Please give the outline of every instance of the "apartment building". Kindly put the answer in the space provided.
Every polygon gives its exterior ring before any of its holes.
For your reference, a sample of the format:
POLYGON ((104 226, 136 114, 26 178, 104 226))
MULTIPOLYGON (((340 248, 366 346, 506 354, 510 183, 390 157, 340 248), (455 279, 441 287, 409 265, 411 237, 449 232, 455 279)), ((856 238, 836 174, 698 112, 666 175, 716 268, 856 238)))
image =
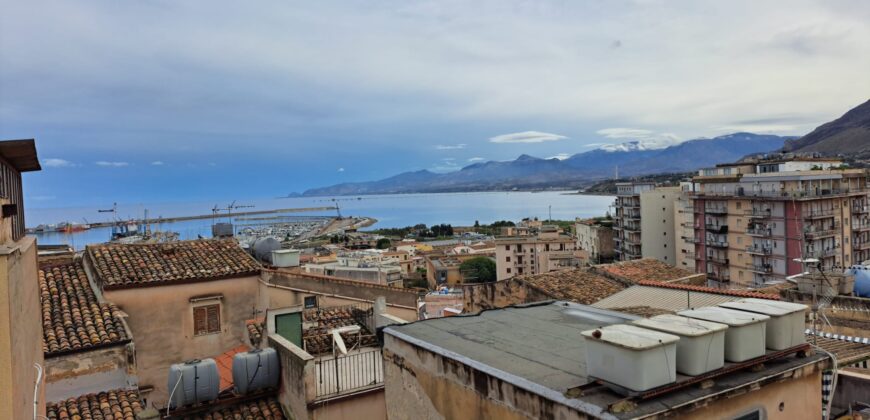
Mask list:
POLYGON ((576 244, 577 250, 582 251, 585 258, 594 263, 600 263, 612 260, 614 256, 614 240, 613 221, 606 219, 583 219, 577 218, 575 221, 575 228, 576 244))
POLYGON ((658 187, 652 182, 617 183, 617 197, 614 204, 615 211, 614 234, 615 249, 617 260, 624 261, 642 258, 654 258, 672 265, 677 264, 674 205, 681 196, 681 189, 677 187, 658 187))
POLYGON ((825 268, 848 266, 870 258, 870 207, 868 203, 868 171, 861 169, 846 169, 840 160, 782 155, 721 165, 703 170, 694 178, 690 193, 693 211, 690 241, 694 243, 696 270, 706 272, 708 279, 720 286, 746 286, 755 287, 783 281, 786 277, 803 271, 801 259, 816 259, 825 268))
POLYGON ((681 184, 681 192, 674 204, 674 223, 675 259, 675 266, 681 268, 694 272, 695 268, 694 218, 694 198, 685 192, 691 191, 692 182, 686 182, 681 184))
POLYGON ((547 273, 553 271, 579 266, 581 262, 580 254, 577 252, 575 239, 569 235, 562 234, 556 226, 544 225, 536 236, 501 237, 495 240, 496 248, 497 280, 503 280, 518 275, 547 273))

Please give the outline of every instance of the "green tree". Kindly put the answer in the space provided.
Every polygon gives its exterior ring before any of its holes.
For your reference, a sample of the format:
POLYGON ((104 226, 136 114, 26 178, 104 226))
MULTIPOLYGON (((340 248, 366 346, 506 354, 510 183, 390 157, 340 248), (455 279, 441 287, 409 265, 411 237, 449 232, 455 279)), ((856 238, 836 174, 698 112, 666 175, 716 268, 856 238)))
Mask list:
POLYGON ((460 266, 460 271, 463 276, 463 281, 466 283, 475 283, 492 282, 496 280, 496 264, 491 258, 485 257, 476 257, 464 261, 460 266))
POLYGON ((377 240, 376 244, 376 248, 379 249, 386 249, 390 248, 391 244, 391 240, 387 238, 381 238, 377 240))

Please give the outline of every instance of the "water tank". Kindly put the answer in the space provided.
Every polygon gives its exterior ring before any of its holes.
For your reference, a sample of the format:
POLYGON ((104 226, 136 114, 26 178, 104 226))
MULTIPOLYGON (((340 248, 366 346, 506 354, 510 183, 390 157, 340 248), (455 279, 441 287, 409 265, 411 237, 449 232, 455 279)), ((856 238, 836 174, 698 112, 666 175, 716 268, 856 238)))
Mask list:
POLYGON ((709 372, 724 367, 724 351, 725 333, 728 327, 727 325, 683 317, 677 315, 665 314, 648 318, 643 318, 632 322, 634 325, 678 336, 681 339, 677 342, 676 371, 684 374, 694 376, 709 372))
POLYGON ((212 227, 212 236, 216 238, 228 237, 232 237, 234 233, 233 232, 233 225, 230 223, 222 222, 220 223, 215 223, 212 227))
POLYGON ((732 302, 726 302, 718 305, 722 307, 767 315, 771 318, 767 321, 766 332, 766 345, 769 350, 782 350, 805 343, 805 317, 808 307, 801 304, 763 299, 748 298, 732 302))
POLYGON ((718 307, 703 307, 695 309, 677 312, 682 316, 728 325, 725 336, 725 360, 731 362, 741 362, 765 355, 766 349, 766 322, 770 318, 766 315, 718 307))
POLYGON ((252 242, 250 249, 253 256, 257 259, 262 261, 271 262, 272 251, 281 249, 281 244, 277 239, 270 237, 261 237, 252 242))
POLYGON ((854 275, 855 280, 853 289, 855 294, 860 297, 870 298, 870 266, 866 266, 858 265, 851 268, 848 273, 854 275))
POLYGON ((673 335, 625 324, 617 324, 594 330, 583 331, 586 347, 586 363, 587 375, 633 391, 644 391, 671 383, 676 382, 676 344, 681 338, 673 335))
POLYGON ((280 371, 278 355, 275 349, 271 348, 257 349, 242 353, 237 353, 233 358, 232 371, 235 393, 243 395, 260 389, 273 388, 277 388, 279 383, 280 371))
POLYGON ((272 251, 271 259, 272 265, 278 267, 296 267, 300 265, 300 251, 293 249, 281 249, 272 251))
POLYGON ((199 360, 198 359, 171 365, 169 373, 168 389, 171 394, 170 401, 170 407, 180 407, 218 399, 220 379, 216 362, 211 358, 199 360))

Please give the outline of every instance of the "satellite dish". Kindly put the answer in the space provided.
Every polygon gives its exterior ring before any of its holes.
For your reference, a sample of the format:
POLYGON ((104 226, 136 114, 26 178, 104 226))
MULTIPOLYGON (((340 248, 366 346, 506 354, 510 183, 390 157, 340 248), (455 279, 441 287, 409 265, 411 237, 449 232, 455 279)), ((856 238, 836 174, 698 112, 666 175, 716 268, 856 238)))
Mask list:
POLYGON ((337 330, 333 330, 333 333, 332 331, 334 345, 338 345, 337 346, 339 350, 343 355, 347 355, 347 349, 343 339, 340 334, 337 330))

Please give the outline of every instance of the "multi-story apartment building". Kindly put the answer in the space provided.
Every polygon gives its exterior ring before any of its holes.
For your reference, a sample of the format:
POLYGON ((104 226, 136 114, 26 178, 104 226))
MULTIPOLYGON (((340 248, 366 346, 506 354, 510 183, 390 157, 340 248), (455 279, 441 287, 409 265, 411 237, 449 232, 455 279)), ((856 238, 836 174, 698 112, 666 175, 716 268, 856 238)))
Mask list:
POLYGON ((694 179, 690 194, 693 205, 693 234, 689 238, 695 245, 696 272, 707 272, 708 279, 721 285, 756 286, 784 280, 786 276, 803 272, 803 259, 814 259, 827 268, 847 266, 870 258, 870 222, 868 209, 868 171, 861 169, 845 169, 839 160, 776 155, 772 157, 702 169, 694 179))
POLYGON ((616 259, 622 261, 642 258, 641 223, 641 193, 655 189, 655 183, 636 183, 626 182, 616 184, 617 190, 617 195, 614 205, 614 250, 616 254, 616 259))
POLYGON ((641 258, 654 258, 672 265, 677 265, 675 225, 675 204, 681 196, 681 187, 656 187, 654 183, 641 182, 639 183, 617 183, 617 197, 615 203, 614 241, 617 259, 623 261, 641 258))
POLYGON ((563 234, 554 226, 545 225, 540 228, 540 232, 535 236, 500 237, 495 240, 496 250, 497 280, 504 280, 518 275, 537 274, 569 268, 578 267, 582 261, 576 247, 575 239, 571 236, 563 234))
POLYGON ((681 184, 681 193, 674 204, 674 221, 675 259, 675 266, 681 268, 694 272, 695 268, 694 217, 694 213, 693 196, 683 193, 691 190, 692 182, 687 182, 681 184))
POLYGON ((607 262, 613 259, 614 253, 614 234, 612 229, 613 221, 606 219, 601 220, 591 219, 584 219, 576 218, 575 225, 576 247, 578 251, 582 251, 585 256, 590 262, 597 263, 607 262))

